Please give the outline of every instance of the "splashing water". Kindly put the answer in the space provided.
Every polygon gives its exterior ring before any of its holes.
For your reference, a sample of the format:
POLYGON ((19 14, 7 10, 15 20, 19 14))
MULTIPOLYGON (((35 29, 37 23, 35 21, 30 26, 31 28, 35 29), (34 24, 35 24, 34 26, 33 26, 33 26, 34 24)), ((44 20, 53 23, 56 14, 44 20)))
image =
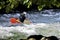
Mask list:
POLYGON ((19 13, 13 14, 4 14, 0 16, 0 30, 1 34, 0 32, 0 37, 9 36, 15 35, 14 34, 10 32, 17 32, 21 33, 19 32, 26 34, 27 34, 27 36, 35 34, 40 34, 46 36, 54 35, 60 38, 60 28, 59 30, 60 26, 60 12, 55 12, 52 10, 53 11, 49 10, 43 10, 45 11, 37 12, 33 12, 35 11, 30 12, 26 12, 29 13, 25 16, 33 23, 29 24, 31 25, 23 24, 25 26, 16 25, 18 26, 12 27, 14 26, 9 27, 5 27, 10 25, 9 19, 12 17, 17 17, 18 18, 20 16, 19 13), (30 13, 31 13, 31 14, 30 15, 30 13))

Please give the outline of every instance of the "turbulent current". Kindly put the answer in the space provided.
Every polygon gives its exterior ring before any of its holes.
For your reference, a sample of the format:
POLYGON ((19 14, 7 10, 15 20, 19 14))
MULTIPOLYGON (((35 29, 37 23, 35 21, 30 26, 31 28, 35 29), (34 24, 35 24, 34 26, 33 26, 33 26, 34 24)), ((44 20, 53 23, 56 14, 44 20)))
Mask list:
POLYGON ((33 23, 29 24, 31 25, 23 24, 25 26, 20 26, 20 24, 19 24, 14 27, 15 26, 7 27, 12 24, 9 22, 11 17, 15 17, 19 18, 20 14, 19 16, 19 13, 11 14, 5 14, 1 15, 0 13, 0 33, 1 31, 0 36, 2 38, 6 36, 9 37, 9 36, 13 36, 14 34, 12 32, 22 33, 28 36, 30 35, 37 34, 37 35, 40 34, 45 36, 49 36, 53 35, 59 37, 60 39, 60 11, 59 13, 60 10, 59 9, 55 10, 51 9, 52 10, 48 10, 38 11, 28 11, 26 17, 33 23))
MULTIPOLYGON (((26 17, 33 23, 49 23, 60 22, 60 12, 58 10, 58 12, 51 9, 52 10, 45 10, 38 12, 40 11, 31 11, 27 12, 27 13, 26 17)), ((19 18, 20 14, 19 16, 19 13, 14 13, 16 14, 5 14, 1 15, 0 13, 0 25, 5 26, 6 26, 10 25, 10 21, 9 21, 11 17, 14 17, 19 18)))

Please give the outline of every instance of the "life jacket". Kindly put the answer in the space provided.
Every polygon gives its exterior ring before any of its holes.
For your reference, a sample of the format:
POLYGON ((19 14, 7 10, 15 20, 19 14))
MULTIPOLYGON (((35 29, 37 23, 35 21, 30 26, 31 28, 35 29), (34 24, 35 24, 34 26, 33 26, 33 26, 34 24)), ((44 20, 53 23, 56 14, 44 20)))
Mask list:
POLYGON ((20 21, 23 23, 26 18, 23 14, 22 16, 19 17, 20 21))

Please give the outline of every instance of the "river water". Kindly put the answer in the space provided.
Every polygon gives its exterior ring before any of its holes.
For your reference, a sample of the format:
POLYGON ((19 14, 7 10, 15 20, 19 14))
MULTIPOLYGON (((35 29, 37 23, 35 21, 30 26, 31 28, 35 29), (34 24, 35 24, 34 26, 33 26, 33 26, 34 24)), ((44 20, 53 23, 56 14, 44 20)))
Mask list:
MULTIPOLYGON (((58 8, 58 11, 55 11, 51 9, 52 10, 46 10, 38 12, 40 11, 31 11, 27 12, 27 13, 26 17, 33 23, 49 23, 60 22, 60 13, 58 8)), ((13 17, 19 18, 20 14, 19 16, 19 13, 14 13, 16 14, 5 14, 1 15, 0 13, 0 25, 3 26, 9 26, 10 24, 10 18, 13 17)))
POLYGON ((29 35, 37 34, 41 34, 45 36, 53 35, 59 37, 60 39, 60 9, 55 9, 57 10, 53 9, 50 9, 50 10, 36 11, 28 11, 26 16, 32 23, 29 25, 24 24, 25 26, 20 27, 22 26, 18 25, 15 27, 12 26, 10 27, 7 26, 11 25, 10 22, 10 18, 13 17, 19 18, 20 14, 19 16, 19 13, 11 14, 5 14, 1 15, 0 13, 0 30, 1 34, 0 32, 0 37, 5 36, 7 36, 8 33, 8 37, 10 34, 10 36, 14 33, 10 33, 11 31, 15 32, 19 31, 17 32, 21 32, 25 34, 25 33, 29 35))

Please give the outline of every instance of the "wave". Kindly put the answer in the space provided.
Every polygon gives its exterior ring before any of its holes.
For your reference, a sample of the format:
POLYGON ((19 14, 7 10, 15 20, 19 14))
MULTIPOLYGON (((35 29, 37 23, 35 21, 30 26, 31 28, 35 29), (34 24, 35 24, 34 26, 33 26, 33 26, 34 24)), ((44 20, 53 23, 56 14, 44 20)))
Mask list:
MULTIPOLYGON (((26 17, 33 23, 51 23, 60 22, 60 12, 53 11, 53 8, 52 10, 48 10, 38 11, 31 11, 27 12, 27 13, 26 17)), ((10 25, 9 21, 10 23, 10 18, 12 17, 19 18, 20 14, 21 13, 17 13, 13 14, 4 14, 0 16, 0 25, 4 26, 9 26, 10 25), (8 24, 9 25, 7 25, 7 24, 8 24)))
POLYGON ((1 31, 0 35, 2 35, 0 37, 4 36, 3 37, 7 36, 8 37, 13 35, 14 37, 14 33, 12 32, 20 33, 18 34, 22 33, 26 35, 27 33, 27 36, 36 34, 40 34, 45 36, 49 36, 53 35, 59 37, 60 37, 60 28, 59 30, 60 26, 60 23, 55 23, 49 24, 43 23, 39 23, 37 24, 36 23, 28 25, 24 24, 24 26, 20 26, 12 27, 14 26, 8 27, 0 27, 0 33, 1 31))

